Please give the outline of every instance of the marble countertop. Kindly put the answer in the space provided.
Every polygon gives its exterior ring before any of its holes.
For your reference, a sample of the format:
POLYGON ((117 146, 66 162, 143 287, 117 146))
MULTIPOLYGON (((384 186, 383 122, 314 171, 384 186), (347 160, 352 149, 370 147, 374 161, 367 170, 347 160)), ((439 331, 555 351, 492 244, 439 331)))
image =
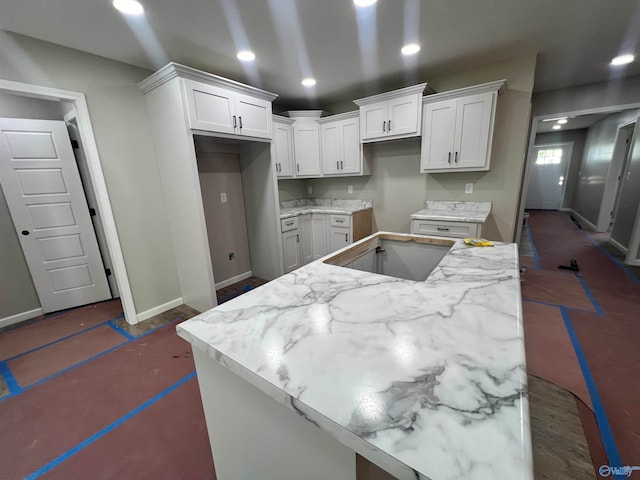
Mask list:
POLYGON ((448 480, 533 479, 520 287, 516 244, 496 243, 492 248, 467 247, 458 239, 425 281, 413 281, 326 264, 320 259, 178 325, 178 334, 230 370, 359 453, 401 479, 448 480))
POLYGON ((472 202, 450 201, 426 201, 425 209, 419 211, 411 215, 411 219, 449 221, 471 223, 485 223, 491 209, 492 202, 472 202))
POLYGON ((304 214, 313 213, 336 214, 352 215, 353 213, 372 208, 372 200, 354 200, 332 199, 302 199, 290 201, 280 203, 280 219, 289 218, 304 214))

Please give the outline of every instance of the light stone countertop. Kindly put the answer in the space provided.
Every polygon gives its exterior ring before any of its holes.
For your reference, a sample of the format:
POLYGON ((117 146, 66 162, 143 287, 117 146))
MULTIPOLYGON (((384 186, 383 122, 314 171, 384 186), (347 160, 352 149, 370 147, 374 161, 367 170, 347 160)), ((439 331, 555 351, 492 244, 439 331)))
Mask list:
POLYGON ((451 201, 426 201, 425 209, 419 211, 411 215, 411 219, 461 222, 470 223, 485 223, 488 216, 491 210, 492 202, 473 202, 451 201))
MULTIPOLYGON (((447 480, 533 480, 533 473, 517 245, 496 242, 494 247, 469 247, 458 239, 425 281, 413 281, 326 264, 320 259, 178 325, 179 335, 242 378, 381 467, 402 472, 401 479, 447 480)), ((366 241, 369 237, 343 250, 366 241)))
POLYGON ((300 215, 311 213, 336 214, 351 215, 354 213, 372 208, 372 200, 319 199, 303 199, 290 201, 280 203, 280 218, 282 219, 294 217, 300 215))

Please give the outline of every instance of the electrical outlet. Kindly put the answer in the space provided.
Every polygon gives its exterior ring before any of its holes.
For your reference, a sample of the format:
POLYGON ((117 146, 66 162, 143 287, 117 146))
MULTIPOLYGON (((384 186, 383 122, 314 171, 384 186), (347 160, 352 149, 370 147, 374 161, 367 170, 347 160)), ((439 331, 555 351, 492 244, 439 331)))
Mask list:
POLYGON ((354 186, 350 185, 348 187, 348 192, 349 194, 353 194, 353 187, 354 186))
POLYGON ((221 203, 227 203, 227 194, 223 192, 220 195, 221 203))
POLYGON ((465 193, 468 194, 472 193, 473 191, 473 184, 471 183, 466 183, 465 188, 465 193))
POLYGON ((235 258, 235 254, 234 252, 230 252, 228 255, 229 260, 231 261, 235 258))
POLYGON ((311 194, 312 194, 312 192, 313 190, 311 185, 309 185, 307 191, 308 189, 308 193, 311 194))

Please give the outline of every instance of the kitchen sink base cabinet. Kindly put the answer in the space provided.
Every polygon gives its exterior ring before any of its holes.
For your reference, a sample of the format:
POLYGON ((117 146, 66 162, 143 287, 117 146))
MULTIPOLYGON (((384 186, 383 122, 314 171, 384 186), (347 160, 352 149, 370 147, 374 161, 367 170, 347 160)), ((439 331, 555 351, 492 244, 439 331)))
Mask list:
POLYGON ((296 414, 296 405, 290 410, 214 360, 194 346, 193 351, 207 427, 218 480, 254 479, 269 480, 324 480, 329 479, 356 480, 356 453, 336 440, 331 435, 305 419, 302 411, 296 414))

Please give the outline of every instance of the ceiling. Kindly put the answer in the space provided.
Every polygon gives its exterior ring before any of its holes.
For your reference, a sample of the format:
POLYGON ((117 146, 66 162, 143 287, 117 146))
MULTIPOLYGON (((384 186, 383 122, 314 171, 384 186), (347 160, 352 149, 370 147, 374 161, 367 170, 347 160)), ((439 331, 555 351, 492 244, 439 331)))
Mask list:
POLYGON ((382 92, 390 85, 397 87, 428 81, 430 76, 538 53, 535 90, 543 91, 606 80, 614 77, 640 75, 640 61, 613 71, 608 64, 611 58, 621 53, 637 52, 640 32, 640 1, 629 0, 379 0, 375 7, 356 9, 350 0, 141 0, 146 9, 144 17, 126 18, 112 7, 110 0, 0 0, 0 28, 153 70, 171 61, 202 69, 280 94, 279 103, 306 108, 382 92), (404 43, 418 41, 423 48, 416 57, 404 58, 398 52, 404 43), (248 66, 235 59, 236 52, 247 47, 257 54, 256 62, 248 66), (310 90, 300 85, 301 78, 314 76, 318 83, 310 90))
MULTIPOLYGON (((561 131, 584 129, 588 128, 608 116, 615 112, 609 112, 607 113, 602 113, 583 115, 568 117, 562 117, 567 119, 567 123, 563 125, 560 130, 561 131)), ((552 127, 557 124, 556 119, 549 119, 547 122, 542 120, 538 122, 536 132, 539 133, 543 133, 555 131, 552 127)))

